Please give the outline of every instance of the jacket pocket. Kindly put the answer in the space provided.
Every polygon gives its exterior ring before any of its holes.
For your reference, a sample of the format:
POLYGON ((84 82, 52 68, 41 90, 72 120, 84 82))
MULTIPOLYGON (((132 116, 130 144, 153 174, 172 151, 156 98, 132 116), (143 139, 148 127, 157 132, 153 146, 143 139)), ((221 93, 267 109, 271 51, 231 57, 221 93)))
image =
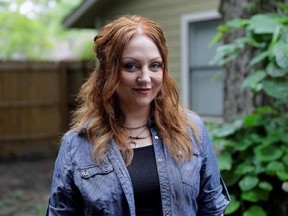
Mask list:
POLYGON ((81 184, 81 189, 83 197, 85 201, 86 208, 90 211, 98 213, 94 215, 110 215, 109 212, 114 213, 115 203, 115 197, 120 197, 121 189, 115 173, 112 164, 108 163, 103 163, 99 165, 92 165, 85 167, 80 168, 79 172, 81 184), (98 212, 102 212, 101 214, 98 212))
POLYGON ((110 164, 102 164, 98 166, 87 167, 85 168, 81 168, 80 171, 81 178, 86 179, 88 179, 96 175, 106 175, 112 172, 113 170, 113 166, 110 164))
POLYGON ((198 196, 200 185, 200 174, 203 158, 200 156, 196 154, 194 154, 191 160, 190 160, 186 162, 180 166, 180 170, 183 184, 187 186, 186 189, 188 190, 185 192, 191 191, 193 196, 195 197, 198 196))

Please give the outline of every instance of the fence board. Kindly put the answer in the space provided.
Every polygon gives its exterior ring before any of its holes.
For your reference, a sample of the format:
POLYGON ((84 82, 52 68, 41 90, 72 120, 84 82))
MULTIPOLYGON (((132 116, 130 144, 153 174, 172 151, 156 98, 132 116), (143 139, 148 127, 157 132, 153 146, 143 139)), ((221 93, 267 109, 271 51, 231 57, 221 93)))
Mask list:
POLYGON ((3 158, 39 153, 51 154, 55 152, 58 147, 59 137, 67 130, 70 119, 71 104, 75 104, 73 94, 76 94, 88 73, 87 71, 86 62, 12 62, 0 62, 0 155, 0 159, 3 158), (74 77, 77 73, 77 78, 74 77))

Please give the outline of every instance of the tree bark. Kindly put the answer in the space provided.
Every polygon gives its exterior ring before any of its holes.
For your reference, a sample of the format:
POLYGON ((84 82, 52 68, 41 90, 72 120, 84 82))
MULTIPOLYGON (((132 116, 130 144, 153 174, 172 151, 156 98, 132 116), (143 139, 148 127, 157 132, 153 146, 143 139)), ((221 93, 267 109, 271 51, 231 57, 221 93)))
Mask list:
MULTIPOLYGON (((266 100, 265 95, 261 94, 255 95, 248 90, 241 87, 242 83, 249 73, 247 66, 253 55, 254 50, 250 47, 246 47, 246 48, 242 50, 239 56, 234 60, 226 65, 224 68, 225 73, 224 78, 224 120, 228 122, 232 120, 237 116, 243 116, 251 113, 254 108, 258 106, 264 105, 266 100)), ((288 2, 287 0, 244 0, 221 0, 219 7, 219 11, 222 16, 222 22, 225 23, 225 22, 235 18, 249 18, 253 15, 259 13, 274 12, 278 9, 275 6, 276 2, 280 2, 284 3, 288 2), (253 6, 251 7, 246 7, 248 5, 253 6)), ((223 43, 226 44, 230 43, 244 34, 244 31, 237 30, 239 31, 234 31, 228 34, 224 37, 223 43)))

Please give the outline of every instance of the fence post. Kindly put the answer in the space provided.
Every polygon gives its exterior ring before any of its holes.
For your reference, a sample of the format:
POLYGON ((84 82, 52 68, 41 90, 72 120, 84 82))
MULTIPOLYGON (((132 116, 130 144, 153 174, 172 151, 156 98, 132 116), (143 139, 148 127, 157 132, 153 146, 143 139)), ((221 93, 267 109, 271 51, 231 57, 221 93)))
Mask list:
POLYGON ((69 100, 67 79, 68 63, 66 62, 59 62, 58 72, 59 74, 59 81, 60 79, 59 86, 60 84, 59 93, 59 99, 61 120, 61 124, 60 129, 61 127, 61 132, 65 132, 68 128, 69 122, 69 115, 68 104, 69 100))

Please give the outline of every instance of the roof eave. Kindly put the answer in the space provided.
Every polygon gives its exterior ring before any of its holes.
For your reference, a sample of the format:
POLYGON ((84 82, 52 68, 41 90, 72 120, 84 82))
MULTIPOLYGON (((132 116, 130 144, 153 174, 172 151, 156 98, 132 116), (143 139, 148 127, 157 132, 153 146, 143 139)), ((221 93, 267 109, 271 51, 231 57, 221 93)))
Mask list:
POLYGON ((89 24, 87 21, 88 20, 84 18, 87 13, 88 15, 87 11, 92 8, 96 4, 98 0, 85 0, 87 1, 83 1, 81 5, 78 7, 65 18, 62 23, 65 28, 94 28, 94 24, 93 26, 94 21, 92 20, 91 19, 89 24), (83 22, 84 21, 85 19, 85 22, 83 22), (82 19, 82 22, 81 21, 82 19))

